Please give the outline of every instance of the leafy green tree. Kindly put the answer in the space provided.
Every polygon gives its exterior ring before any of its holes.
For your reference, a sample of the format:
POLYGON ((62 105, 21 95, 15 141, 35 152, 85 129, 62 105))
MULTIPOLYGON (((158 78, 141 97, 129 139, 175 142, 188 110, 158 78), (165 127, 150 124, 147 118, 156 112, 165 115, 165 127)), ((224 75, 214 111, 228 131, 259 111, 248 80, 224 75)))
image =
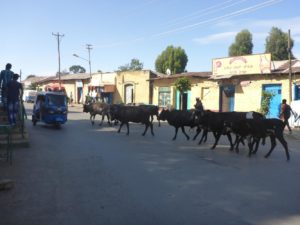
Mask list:
MULTIPOLYGON (((269 35, 266 39, 265 50, 266 53, 271 53, 272 60, 287 60, 288 58, 289 51, 288 46, 288 33, 285 33, 280 29, 276 27, 272 27, 271 31, 270 31, 269 35)), ((293 48, 294 42, 291 38, 291 41, 290 46, 291 46, 290 50, 293 48)), ((291 52, 291 58, 294 58, 293 54, 291 52)))
POLYGON ((142 63, 138 60, 139 59, 133 58, 130 63, 123 66, 121 66, 117 69, 120 71, 133 71, 142 70, 143 68, 143 63, 142 63))
POLYGON ((180 47, 174 47, 170 45, 158 56, 155 62, 155 68, 157 72, 164 73, 169 69, 171 73, 172 74, 176 74, 184 72, 188 61, 188 58, 185 52, 185 50, 180 47))
POLYGON ((260 111, 263 115, 267 115, 268 114, 270 109, 270 105, 271 101, 274 96, 274 93, 269 92, 265 91, 262 91, 262 95, 261 106, 260 111))
POLYGON ((75 74, 80 73, 85 73, 86 71, 87 70, 83 67, 79 65, 74 65, 70 67, 69 70, 71 72, 75 74))
POLYGON ((186 77, 180 77, 182 78, 177 78, 174 84, 176 89, 180 92, 180 99, 181 97, 180 105, 181 110, 183 107, 183 94, 189 90, 191 90, 191 84, 190 80, 186 77))
POLYGON ((252 54, 253 47, 252 38, 252 34, 246 29, 238 33, 235 38, 235 42, 229 47, 229 56, 236 56, 247 55, 252 54))

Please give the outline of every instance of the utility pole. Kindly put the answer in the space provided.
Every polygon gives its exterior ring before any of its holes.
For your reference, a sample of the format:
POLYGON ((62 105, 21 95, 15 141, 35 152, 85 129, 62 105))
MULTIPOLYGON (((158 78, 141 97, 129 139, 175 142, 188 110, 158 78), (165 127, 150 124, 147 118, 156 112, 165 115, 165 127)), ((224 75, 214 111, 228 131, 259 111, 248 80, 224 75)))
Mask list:
POLYGON ((291 43, 290 28, 288 31, 288 51, 289 67, 289 104, 291 104, 292 98, 292 75, 291 60, 291 43))
POLYGON ((89 59, 88 57, 89 61, 88 59, 89 65, 90 79, 92 77, 91 74, 91 63, 90 56, 90 52, 92 49, 92 45, 90 44, 86 44, 86 47, 88 51, 89 59))
POLYGON ((60 70, 61 72, 60 65, 60 41, 63 36, 64 38, 64 34, 60 34, 59 32, 55 34, 56 33, 53 33, 51 34, 57 38, 58 55, 58 70, 59 84, 59 88, 61 91, 61 74, 60 70))

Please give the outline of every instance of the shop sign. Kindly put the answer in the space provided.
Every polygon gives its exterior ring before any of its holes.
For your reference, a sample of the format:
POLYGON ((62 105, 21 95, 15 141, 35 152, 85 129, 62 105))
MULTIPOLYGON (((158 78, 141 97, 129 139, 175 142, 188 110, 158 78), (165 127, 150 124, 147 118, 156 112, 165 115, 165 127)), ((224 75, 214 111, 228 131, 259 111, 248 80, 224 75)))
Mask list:
POLYGON ((271 72, 271 54, 258 54, 254 55, 249 55, 233 57, 213 59, 212 65, 213 77, 216 78, 221 78, 224 76, 242 75, 259 74, 270 74, 271 72))

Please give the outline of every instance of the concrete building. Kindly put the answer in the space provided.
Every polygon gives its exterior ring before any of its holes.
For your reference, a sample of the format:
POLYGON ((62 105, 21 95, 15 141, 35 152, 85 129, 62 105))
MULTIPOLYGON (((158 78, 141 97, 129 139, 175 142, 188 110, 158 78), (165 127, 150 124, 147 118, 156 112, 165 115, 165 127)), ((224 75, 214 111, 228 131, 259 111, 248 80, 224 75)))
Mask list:
POLYGON ((140 71, 129 71, 117 72, 116 81, 116 90, 114 96, 114 103, 135 104, 152 104, 153 96, 153 89, 151 79, 157 77, 157 74, 150 70, 142 70, 140 71))

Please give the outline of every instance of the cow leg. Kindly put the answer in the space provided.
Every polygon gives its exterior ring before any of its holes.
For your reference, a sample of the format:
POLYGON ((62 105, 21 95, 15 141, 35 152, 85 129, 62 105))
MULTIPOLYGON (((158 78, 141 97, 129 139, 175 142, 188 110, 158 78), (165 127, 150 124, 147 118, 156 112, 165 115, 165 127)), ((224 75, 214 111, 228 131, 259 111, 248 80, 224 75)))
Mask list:
POLYGON ((234 148, 234 146, 232 142, 232 138, 230 134, 231 133, 228 133, 226 134, 228 139, 230 143, 230 150, 231 152, 234 148))
POLYGON ((270 136, 271 140, 271 148, 267 154, 266 153, 265 158, 268 158, 274 149, 276 145, 276 140, 274 135, 273 134, 270 136))
POLYGON ((179 127, 175 127, 175 135, 172 140, 175 140, 177 136, 178 128, 179 127))
POLYGON ((124 124, 124 122, 121 122, 120 126, 118 130, 118 133, 120 133, 121 129, 124 124))
POLYGON ((265 138, 266 140, 265 136, 262 140, 262 145, 265 145, 265 138))
POLYGON ((287 142, 285 140, 282 134, 282 133, 278 135, 276 135, 277 138, 280 142, 284 148, 286 153, 287 160, 290 160, 290 155, 289 154, 287 142))
POLYGON ((104 114, 102 114, 102 118, 100 123, 99 125, 100 127, 103 123, 104 118, 104 114))
POLYGON ((201 128, 199 127, 197 127, 196 132, 196 134, 193 138, 194 141, 201 132, 201 128))
POLYGON ((154 136, 153 128, 153 124, 151 123, 150 122, 150 127, 152 136, 154 136))
POLYGON ((213 146, 212 145, 211 149, 215 149, 216 146, 221 136, 221 132, 218 133, 213 135, 215 135, 215 142, 213 146))
POLYGON ((158 122, 159 124, 159 128, 161 125, 159 118, 158 120, 158 115, 157 117, 158 122))
POLYGON ((126 122, 127 130, 127 135, 129 135, 129 122, 126 122))
MULTIPOLYGON (((253 138, 252 150, 251 148, 252 152, 250 153, 255 154, 256 154, 256 153, 258 149, 261 138, 253 138), (253 147, 255 143, 255 148, 253 152, 253 147)), ((265 138, 263 138, 262 143, 265 143, 265 138)))
MULTIPOLYGON (((142 136, 146 136, 145 135, 147 131, 149 126, 149 123, 145 123, 145 129, 142 135, 142 136)), ((151 123, 150 122, 150 124, 151 124, 151 123)))
POLYGON ((189 140, 189 136, 186 134, 184 126, 181 126, 181 129, 184 135, 186 136, 187 140, 189 140))
POLYGON ((109 126, 112 126, 111 120, 109 114, 106 114, 109 126))
POLYGON ((208 131, 207 131, 204 136, 204 138, 203 142, 206 143, 208 135, 208 131))
POLYGON ((151 119, 151 123, 152 123, 154 118, 153 115, 150 115, 151 119))
POLYGON ((260 140, 260 138, 257 138, 253 137, 249 139, 248 145, 249 149, 248 155, 250 158, 252 154, 256 154, 260 140), (254 150, 253 151, 254 144, 255 146, 254 150), (252 142, 251 140, 252 138, 252 142))
POLYGON ((240 143, 242 138, 244 137, 237 135, 236 134, 236 138, 235 141, 233 145, 235 146, 235 151, 238 152, 239 152, 239 143, 240 143))
POLYGON ((208 130, 206 129, 204 129, 202 136, 198 144, 200 145, 202 143, 203 139, 206 139, 207 137, 208 130))
POLYGON ((94 123, 93 116, 95 120, 95 115, 91 114, 90 115, 90 120, 92 125, 94 125, 94 123))

